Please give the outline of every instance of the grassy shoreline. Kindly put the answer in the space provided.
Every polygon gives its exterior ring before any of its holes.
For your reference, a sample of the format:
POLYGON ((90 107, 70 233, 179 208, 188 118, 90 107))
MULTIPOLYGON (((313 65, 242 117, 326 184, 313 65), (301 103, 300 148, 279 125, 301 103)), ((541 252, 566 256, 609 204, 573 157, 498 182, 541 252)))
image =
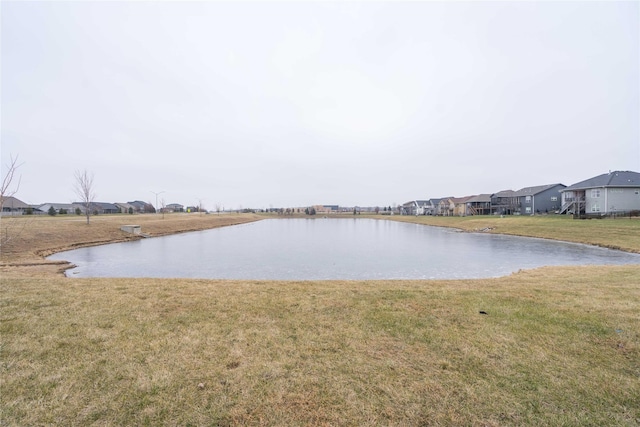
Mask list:
MULTIPOLYGON (((55 218, 35 225, 24 235, 25 247, 3 254, 0 282, 0 425, 491 425, 603 425, 632 426, 640 421, 640 266, 545 267, 495 279, 418 281, 350 281, 286 282, 167 279, 69 279, 62 277, 38 255, 66 244, 90 244, 106 236, 119 236, 119 220, 109 219, 78 227, 55 218), (47 244, 35 245, 32 234, 47 233, 47 244)), ((525 231, 536 237, 558 236, 562 219, 517 218, 433 219, 394 217, 399 220, 434 221, 433 225, 515 234, 525 231)), ((566 221, 574 240, 598 235, 592 243, 640 251, 639 222, 566 221)), ((159 233, 222 225, 204 214, 202 219, 190 216, 152 220, 142 224, 144 232, 159 233)), ((257 220, 256 215, 227 220, 257 220)))

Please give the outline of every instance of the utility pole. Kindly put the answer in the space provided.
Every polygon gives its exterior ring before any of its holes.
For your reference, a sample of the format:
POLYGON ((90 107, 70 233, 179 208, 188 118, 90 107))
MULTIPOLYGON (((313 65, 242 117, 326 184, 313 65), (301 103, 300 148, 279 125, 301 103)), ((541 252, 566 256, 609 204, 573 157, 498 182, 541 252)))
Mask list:
POLYGON ((166 192, 164 191, 157 192, 151 191, 149 191, 156 195, 156 203, 154 207, 156 209, 156 213, 159 213, 157 212, 158 200, 158 195, 166 192))

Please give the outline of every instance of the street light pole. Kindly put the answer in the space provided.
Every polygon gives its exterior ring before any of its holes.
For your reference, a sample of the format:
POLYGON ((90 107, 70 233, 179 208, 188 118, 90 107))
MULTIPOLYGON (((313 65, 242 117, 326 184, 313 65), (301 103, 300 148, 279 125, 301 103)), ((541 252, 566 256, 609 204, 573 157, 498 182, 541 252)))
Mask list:
POLYGON ((158 200, 158 195, 164 193, 165 191, 156 192, 152 191, 149 192, 153 192, 151 193, 155 194, 156 198, 156 206, 155 204, 156 213, 159 213, 157 212, 158 200))

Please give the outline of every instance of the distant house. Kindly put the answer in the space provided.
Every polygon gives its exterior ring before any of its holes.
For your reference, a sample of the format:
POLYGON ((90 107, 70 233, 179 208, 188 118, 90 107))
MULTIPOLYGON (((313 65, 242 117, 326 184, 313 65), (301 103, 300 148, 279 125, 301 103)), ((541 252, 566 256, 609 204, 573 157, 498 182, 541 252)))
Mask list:
POLYGON ((491 214, 491 194, 481 194, 470 197, 466 202, 466 215, 487 215, 491 214))
POLYGON ((453 216, 467 216, 467 201, 473 196, 465 196, 467 197, 451 198, 449 202, 453 204, 453 216))
POLYGON ((635 210, 640 210, 640 173, 629 171, 614 171, 579 182, 561 190, 561 213, 572 213, 578 215, 604 215, 629 212, 635 210))
POLYGON ((438 209, 441 199, 437 198, 432 198, 428 200, 427 199, 427 203, 425 207, 425 215, 437 215, 438 213, 438 209))
POLYGON ((46 214, 53 208, 56 214, 76 214, 76 205, 69 203, 45 203, 38 206, 38 210, 46 214))
POLYGON ((132 205, 128 203, 117 202, 115 204, 119 209, 121 213, 136 213, 138 212, 136 208, 132 205))
POLYGON ((563 184, 555 183, 557 184, 552 184, 533 187, 527 187, 520 190, 517 193, 520 198, 520 213, 527 215, 555 212, 561 208, 561 198, 560 191, 567 187, 563 184))
POLYGON ((176 203, 172 203, 165 206, 164 211, 167 212, 184 212, 184 206, 180 204, 176 203))
POLYGON ((454 216, 455 206, 454 197, 447 197, 440 199, 437 210, 437 215, 446 216, 454 216))
POLYGON ((565 185, 556 183, 554 184, 543 185, 523 188, 517 191, 509 190, 505 190, 491 195, 491 209, 493 214, 510 215, 529 215, 559 211, 561 205, 560 190, 565 189, 565 185))
POLYGON ((126 202, 130 205, 134 207, 135 212, 140 213, 155 213, 155 208, 149 203, 137 200, 138 201, 132 201, 126 202))
POLYGON ((503 190, 490 195, 491 205, 491 211, 493 214, 508 215, 515 214, 519 208, 519 200, 517 196, 515 191, 511 190, 503 190))
POLYGON ((22 215, 32 208, 29 205, 14 197, 10 196, 11 197, 4 197, 1 201, 1 215, 4 216, 22 215))
MULTIPOLYGON (((321 214, 338 213, 340 209, 338 205, 315 205, 312 207, 316 210, 314 211, 318 214, 321 214)), ((353 207, 348 209, 352 212, 353 211, 353 207)))
MULTIPOLYGON (((121 212, 119 207, 112 203, 102 202, 91 202, 89 205, 89 214, 115 214, 121 212)), ((79 202, 73 202, 74 210, 80 209, 81 214, 86 215, 86 204, 79 202)))
POLYGON ((404 203, 401 207, 401 213, 404 215, 426 215, 427 209, 430 205, 429 201, 425 200, 416 200, 404 203))

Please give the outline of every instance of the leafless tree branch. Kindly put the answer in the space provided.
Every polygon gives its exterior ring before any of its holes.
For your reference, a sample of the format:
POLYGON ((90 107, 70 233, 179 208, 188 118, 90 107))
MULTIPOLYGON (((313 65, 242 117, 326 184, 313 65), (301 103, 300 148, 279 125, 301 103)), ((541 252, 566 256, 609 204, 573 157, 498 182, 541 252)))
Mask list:
POLYGON ((76 170, 75 175, 75 185, 74 189, 85 209, 85 213, 88 225, 90 221, 91 205, 95 198, 95 194, 93 186, 94 175, 86 170, 76 170))
MULTIPOLYGON (((2 182, 0 188, 0 212, 2 212, 6 200, 13 196, 17 193, 20 186, 21 177, 17 176, 17 183, 15 183, 17 169, 23 164, 18 163, 18 156, 10 155, 10 159, 6 166, 6 171, 2 178, 2 182)), ((26 226, 28 222, 26 221, 21 221, 17 222, 4 219, 0 233, 0 247, 4 246, 12 240, 19 236, 26 226)))
POLYGON ((0 210, 1 210, 5 200, 10 197, 14 196, 17 192, 20 185, 21 177, 18 177, 18 181, 13 187, 13 183, 17 169, 23 164, 18 164, 18 156, 14 157, 13 155, 10 155, 10 160, 6 167, 6 172, 2 179, 2 183, 0 189, 0 210))

